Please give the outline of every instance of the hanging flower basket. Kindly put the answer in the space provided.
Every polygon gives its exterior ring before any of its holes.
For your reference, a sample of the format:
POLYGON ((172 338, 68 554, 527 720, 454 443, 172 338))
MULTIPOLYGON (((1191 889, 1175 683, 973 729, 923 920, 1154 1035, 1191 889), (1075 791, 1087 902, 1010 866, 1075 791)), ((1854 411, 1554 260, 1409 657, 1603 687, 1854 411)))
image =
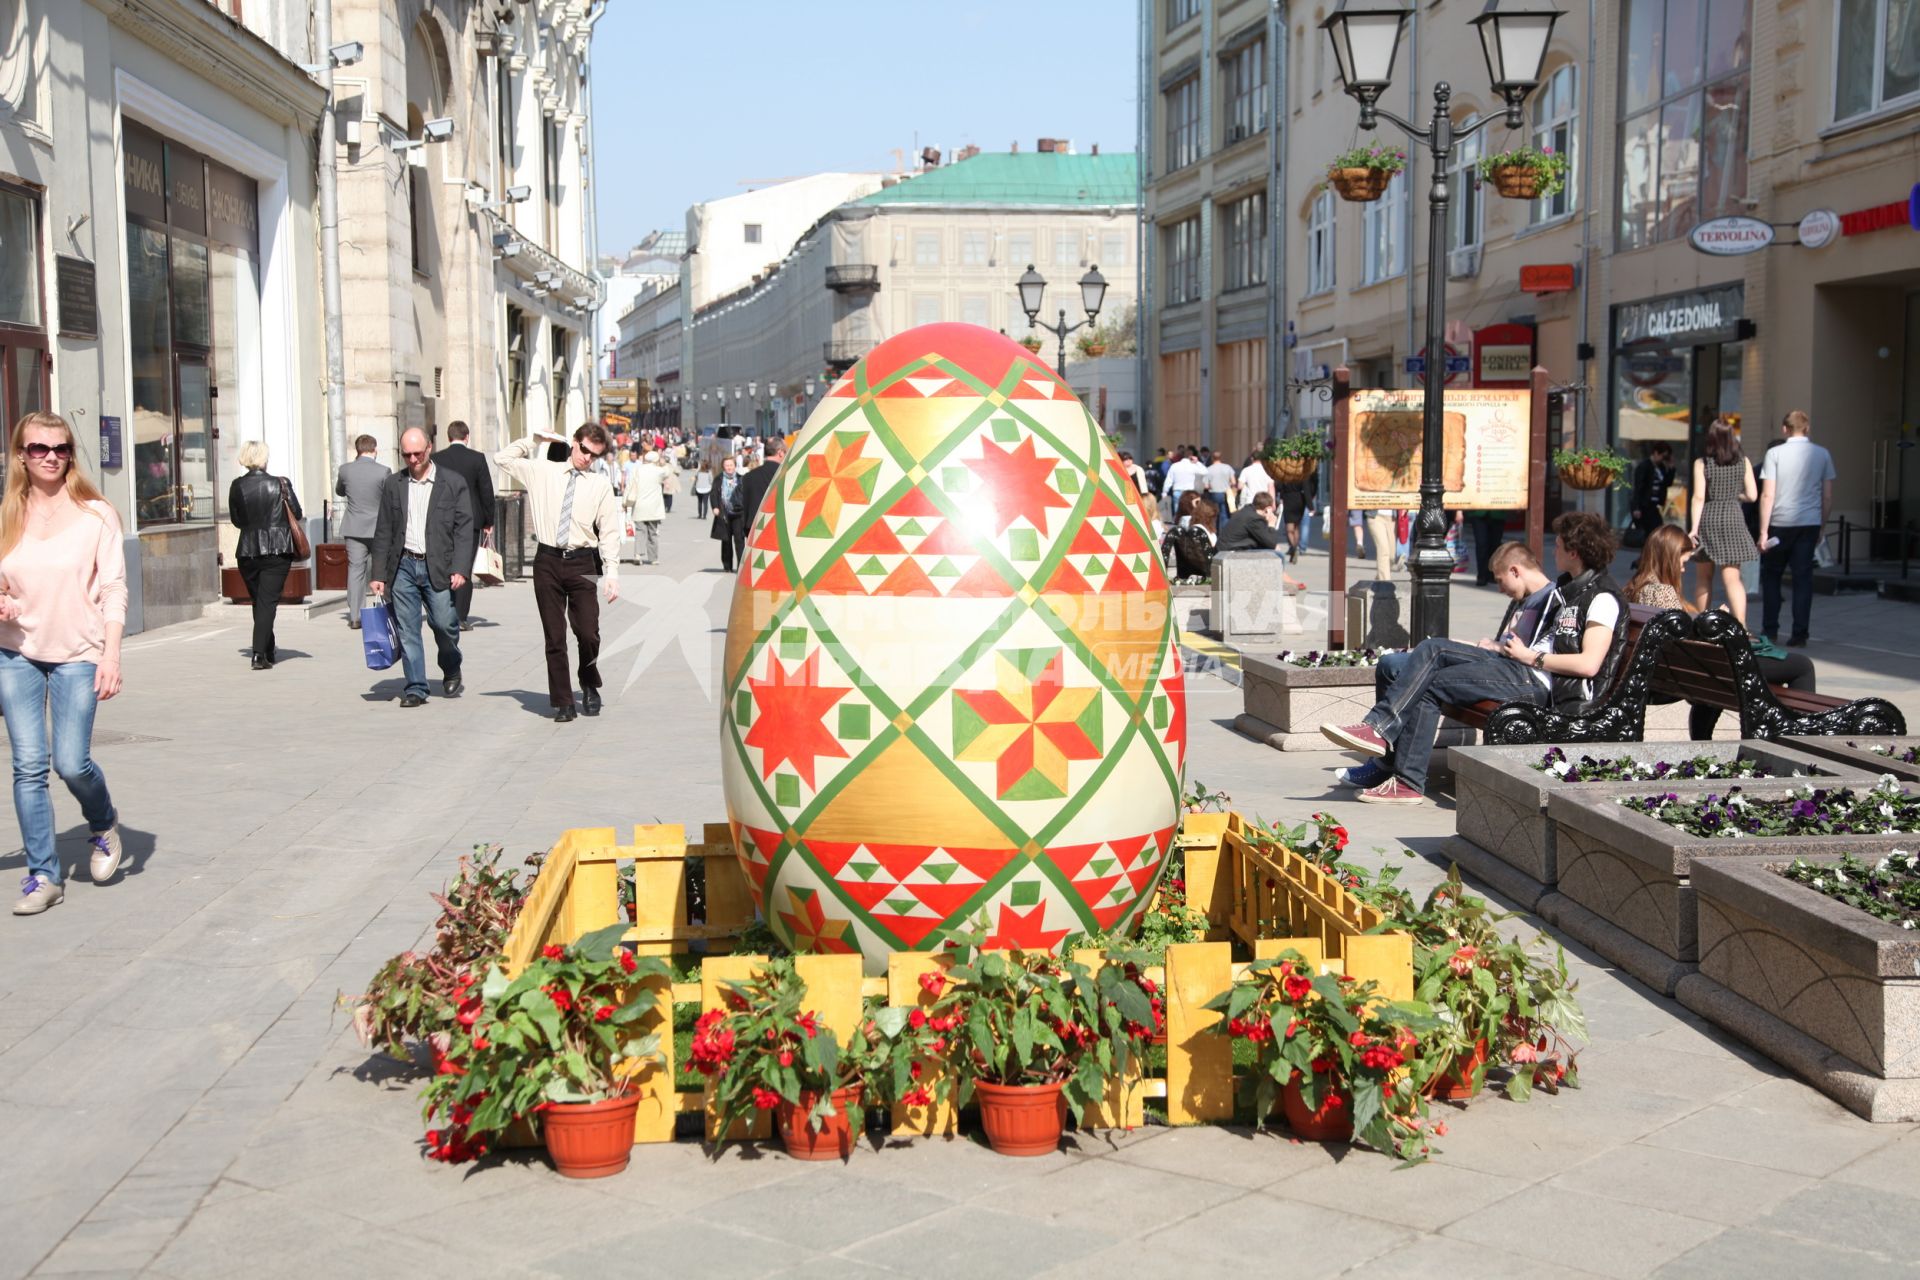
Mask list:
POLYGON ((1561 449, 1554 452, 1552 461, 1565 488, 1588 491, 1604 489, 1621 483, 1632 465, 1628 458, 1609 449, 1602 448, 1561 449))
POLYGON ((1492 170, 1489 175, 1498 194, 1506 198, 1530 200, 1539 197, 1541 186, 1540 176, 1534 168, 1517 165, 1507 165, 1492 170))
POLYGON ((1561 467, 1557 471, 1564 487, 1586 491, 1600 490, 1610 487, 1614 481, 1613 473, 1590 462, 1561 467))
POLYGON ((1339 195, 1349 202, 1371 202, 1380 199, 1385 193, 1394 173, 1382 169, 1363 167, 1333 169, 1329 174, 1329 180, 1339 195))
POLYGON ((1481 179, 1492 182, 1499 195, 1508 198, 1529 200, 1556 195, 1564 189, 1569 167, 1566 156, 1550 150, 1521 146, 1482 158, 1477 167, 1481 179))
POLYGON ((1276 459, 1262 459, 1262 466, 1277 485, 1304 483, 1316 473, 1319 460, 1311 458, 1284 457, 1276 459))
POLYGON ((1303 432, 1293 435, 1269 440, 1262 445, 1257 454, 1262 466, 1277 485, 1303 483, 1315 474, 1319 462, 1327 453, 1326 439, 1316 433, 1303 432))

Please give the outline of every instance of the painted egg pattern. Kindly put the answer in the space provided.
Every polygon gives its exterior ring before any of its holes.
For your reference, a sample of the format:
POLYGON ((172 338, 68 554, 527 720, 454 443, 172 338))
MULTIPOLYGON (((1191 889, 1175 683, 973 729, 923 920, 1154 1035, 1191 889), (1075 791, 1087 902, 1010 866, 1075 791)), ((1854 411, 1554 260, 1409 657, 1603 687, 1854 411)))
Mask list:
POLYGON ((862 953, 868 973, 883 973, 889 952, 929 949, 984 915, 992 945, 1053 948, 1073 933, 1110 930, 1128 923, 1153 890, 1175 832, 1185 754, 1187 705, 1167 582, 1135 489, 1092 418, 1056 374, 1007 337, 967 324, 930 324, 885 341, 833 385, 802 428, 751 530, 732 603, 725 653, 723 780, 731 828, 757 904, 771 927, 796 951, 862 953))

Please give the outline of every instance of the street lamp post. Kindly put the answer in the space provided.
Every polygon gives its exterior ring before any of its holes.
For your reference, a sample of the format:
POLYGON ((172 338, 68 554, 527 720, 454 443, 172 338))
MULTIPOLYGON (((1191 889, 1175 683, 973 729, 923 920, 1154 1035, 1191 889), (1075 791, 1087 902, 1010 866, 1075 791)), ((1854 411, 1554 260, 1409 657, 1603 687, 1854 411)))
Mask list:
POLYGON ((1056 372, 1064 381, 1066 374, 1064 343, 1066 337, 1081 328, 1093 325, 1102 306, 1107 284, 1095 265, 1078 281, 1087 318, 1069 327, 1066 320, 1066 308, 1060 307, 1058 323, 1051 325, 1037 319, 1047 282, 1030 263, 1016 286, 1024 310, 1033 326, 1055 335, 1058 342, 1056 372))
POLYGON ((1449 200, 1448 169, 1454 146, 1498 119, 1514 130, 1525 126, 1522 105, 1538 83, 1553 26, 1562 13, 1533 0, 1491 0, 1472 23, 1478 31, 1492 86, 1506 104, 1505 111, 1456 128, 1450 116, 1451 85, 1442 80, 1433 87, 1434 107, 1428 127, 1420 128, 1377 105, 1389 84, 1410 8, 1367 0, 1343 0, 1321 25, 1330 37, 1342 86, 1360 105, 1360 128, 1373 130, 1382 117, 1428 148, 1433 168, 1429 191, 1430 211, 1426 325, 1426 390, 1423 399, 1423 444, 1420 501, 1409 558, 1413 587, 1411 634, 1414 641, 1448 635, 1450 586, 1454 562, 1445 545, 1447 526, 1444 509, 1444 347, 1446 276, 1443 269, 1449 200))

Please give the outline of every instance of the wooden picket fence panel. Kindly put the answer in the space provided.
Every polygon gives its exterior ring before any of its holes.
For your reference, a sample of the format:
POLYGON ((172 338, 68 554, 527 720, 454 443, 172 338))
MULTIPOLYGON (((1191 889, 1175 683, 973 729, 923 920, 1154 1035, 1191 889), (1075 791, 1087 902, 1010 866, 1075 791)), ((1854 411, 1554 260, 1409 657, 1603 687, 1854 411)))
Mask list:
MULTIPOLYGON (((1220 1017, 1204 1007, 1247 969, 1232 960, 1232 937, 1250 945, 1257 960, 1295 950, 1323 970, 1376 981, 1384 999, 1412 998, 1412 938, 1400 932, 1378 932, 1381 917, 1313 863, 1258 836, 1238 813, 1188 814, 1177 842, 1185 857, 1188 900, 1209 915, 1209 941, 1169 947, 1165 963, 1146 972, 1163 989, 1168 1037, 1164 1075, 1147 1076, 1141 1063, 1085 1118, 1092 1127, 1134 1127, 1143 1122, 1146 1099, 1162 1099, 1171 1125, 1230 1120, 1236 1095, 1231 1041, 1208 1030, 1220 1017)), ((707 824, 702 843, 688 844, 680 825, 637 826, 632 845, 618 845, 613 828, 568 830, 548 853, 506 947, 506 970, 514 976, 548 943, 568 944, 619 919, 619 864, 633 865, 637 910, 624 939, 645 955, 684 953, 688 944, 737 937, 753 918, 750 894, 726 824, 707 824), (684 865, 689 858, 705 859, 707 918, 689 922, 684 865)), ((635 1143, 670 1141, 682 1112, 704 1112, 710 1139, 718 1121, 703 1091, 677 1091, 671 1003, 698 1003, 703 1013, 721 1006, 726 982, 749 979, 764 956, 711 955, 703 960, 699 983, 657 983, 664 1002, 639 1030, 660 1034, 661 1059, 636 1065, 633 1074, 644 1095, 636 1120, 635 1143)), ((938 952, 904 952, 891 955, 885 977, 865 977, 859 955, 801 956, 797 967, 824 1022, 851 1037, 868 998, 898 1007, 932 1003, 919 978, 945 965, 938 952)), ((930 1107, 895 1107, 891 1125, 896 1136, 935 1136, 955 1133, 957 1116, 949 1103, 930 1107)), ((771 1126, 763 1114, 739 1137, 766 1138, 771 1126)), ((1097 965, 1098 953, 1082 952, 1075 958, 1097 965)))

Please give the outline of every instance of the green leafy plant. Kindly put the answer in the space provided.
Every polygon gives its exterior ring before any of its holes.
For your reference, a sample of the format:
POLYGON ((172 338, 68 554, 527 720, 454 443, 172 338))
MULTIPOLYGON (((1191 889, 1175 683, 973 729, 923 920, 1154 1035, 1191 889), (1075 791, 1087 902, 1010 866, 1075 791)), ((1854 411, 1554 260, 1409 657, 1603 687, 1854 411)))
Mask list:
POLYGON ((1390 173, 1399 173, 1405 169, 1406 155, 1403 150, 1376 141, 1338 154, 1328 163, 1328 173, 1330 177, 1339 170, 1358 168, 1381 170, 1390 173))
MULTIPOLYGON (((930 1105, 947 1096, 952 1084, 943 1074, 923 1083, 928 1063, 945 1051, 944 1036, 958 1020, 948 1013, 937 1026, 925 1008, 887 1007, 868 1001, 860 1028, 848 1044, 807 1005, 807 992, 792 959, 772 959, 749 981, 726 983, 725 1008, 707 1011, 696 1024, 691 1050, 696 1069, 708 1076, 723 1135, 758 1111, 805 1104, 804 1094, 814 1095, 807 1121, 816 1133, 834 1113, 833 1091, 858 1085, 861 1092, 848 1100, 846 1110, 853 1133, 862 1131, 866 1106, 930 1105)), ((937 993, 947 985, 943 976, 931 973, 925 989, 937 993)))
POLYGON ((1231 796, 1223 790, 1209 790, 1203 782, 1196 780, 1188 784, 1182 800, 1182 805, 1185 812, 1192 813, 1224 811, 1226 807, 1231 801, 1231 796))
POLYGON ((669 968, 655 957, 639 957, 618 943, 627 926, 622 922, 588 934, 570 947, 551 943, 514 979, 495 963, 475 992, 471 974, 457 982, 457 1010, 444 1058, 422 1096, 423 1119, 444 1122, 426 1133, 430 1156, 455 1162, 483 1154, 509 1125, 554 1103, 598 1101, 628 1093, 633 1073, 619 1064, 657 1056, 658 1035, 638 1036, 635 1025, 655 1009, 658 996, 648 982, 669 978, 669 968))
POLYGON ((1722 794, 1683 797, 1675 793, 1622 798, 1619 804, 1695 836, 1717 839, 1817 835, 1898 834, 1920 831, 1920 796, 1906 793, 1895 779, 1887 775, 1868 790, 1803 786, 1780 798, 1750 798, 1736 785, 1722 794))
POLYGON ((1799 858, 1778 873, 1790 880, 1909 931, 1920 927, 1920 854, 1896 850, 1870 863, 1852 855, 1843 855, 1837 863, 1812 863, 1799 858))
POLYGON ((952 940, 950 982, 927 1012, 955 1030, 944 1055, 956 1081, 956 1101, 964 1104, 977 1080, 1002 1085, 1062 1084, 1065 1099, 1076 1121, 1087 1104, 1105 1099, 1109 1080, 1124 1079, 1149 1038, 1163 1026, 1164 1008, 1157 985, 1145 976, 1146 957, 1131 951, 1111 951, 1098 969, 1043 952, 984 950, 984 923, 952 940))
POLYGON ((1060 947, 1061 954, 1069 955, 1085 950, 1105 952, 1122 949, 1138 953, 1154 964, 1163 962, 1167 947, 1171 945, 1205 941, 1211 923, 1205 913, 1188 902, 1184 873, 1184 855, 1176 850, 1169 855, 1155 894, 1127 934, 1108 932, 1075 934, 1067 938, 1060 947))
POLYGON ((427 1041, 442 1051, 455 1018, 459 980, 470 977, 475 966, 501 953, 527 893, 515 870, 501 867, 502 847, 476 844, 471 854, 462 857, 455 877, 441 893, 430 895, 440 908, 432 948, 423 952, 407 951, 388 959, 361 994, 337 998, 352 1009, 355 1030, 363 1044, 404 1060, 410 1056, 410 1041, 427 1041))
POLYGON ((1257 457, 1264 461, 1277 461, 1290 459, 1307 460, 1320 460, 1329 456, 1330 450, 1326 437, 1316 432, 1307 431, 1268 439, 1258 448, 1257 457))
POLYGON ((1621 484, 1633 465, 1631 459, 1603 446, 1574 449, 1556 449, 1551 456, 1552 465, 1557 469, 1587 467, 1606 471, 1615 485, 1621 484))
POLYGON ((1303 956, 1291 949, 1278 958, 1254 961, 1233 985, 1205 1006, 1223 1015, 1212 1031, 1253 1045, 1255 1052, 1255 1124, 1264 1125, 1283 1086, 1296 1083, 1307 1110, 1317 1110, 1330 1091, 1347 1096, 1356 1137, 1411 1164, 1431 1155, 1424 1087, 1431 1067, 1414 1052, 1434 1018, 1420 1003, 1382 1001, 1374 981, 1357 983, 1344 975, 1316 974, 1303 956))
POLYGON ((1538 197, 1551 197, 1564 189, 1569 168, 1567 156, 1552 150, 1523 145, 1483 157, 1478 163, 1478 171, 1481 178, 1491 180, 1496 169, 1517 168, 1530 170, 1537 175, 1539 183, 1538 197))
POLYGON ((1624 755, 1610 759, 1583 755, 1572 759, 1562 747, 1554 746, 1530 767, 1570 783, 1613 781, 1690 780, 1767 777, 1773 776, 1771 770, 1752 757, 1738 756, 1727 759, 1701 754, 1675 761, 1662 759, 1646 760, 1624 755))

